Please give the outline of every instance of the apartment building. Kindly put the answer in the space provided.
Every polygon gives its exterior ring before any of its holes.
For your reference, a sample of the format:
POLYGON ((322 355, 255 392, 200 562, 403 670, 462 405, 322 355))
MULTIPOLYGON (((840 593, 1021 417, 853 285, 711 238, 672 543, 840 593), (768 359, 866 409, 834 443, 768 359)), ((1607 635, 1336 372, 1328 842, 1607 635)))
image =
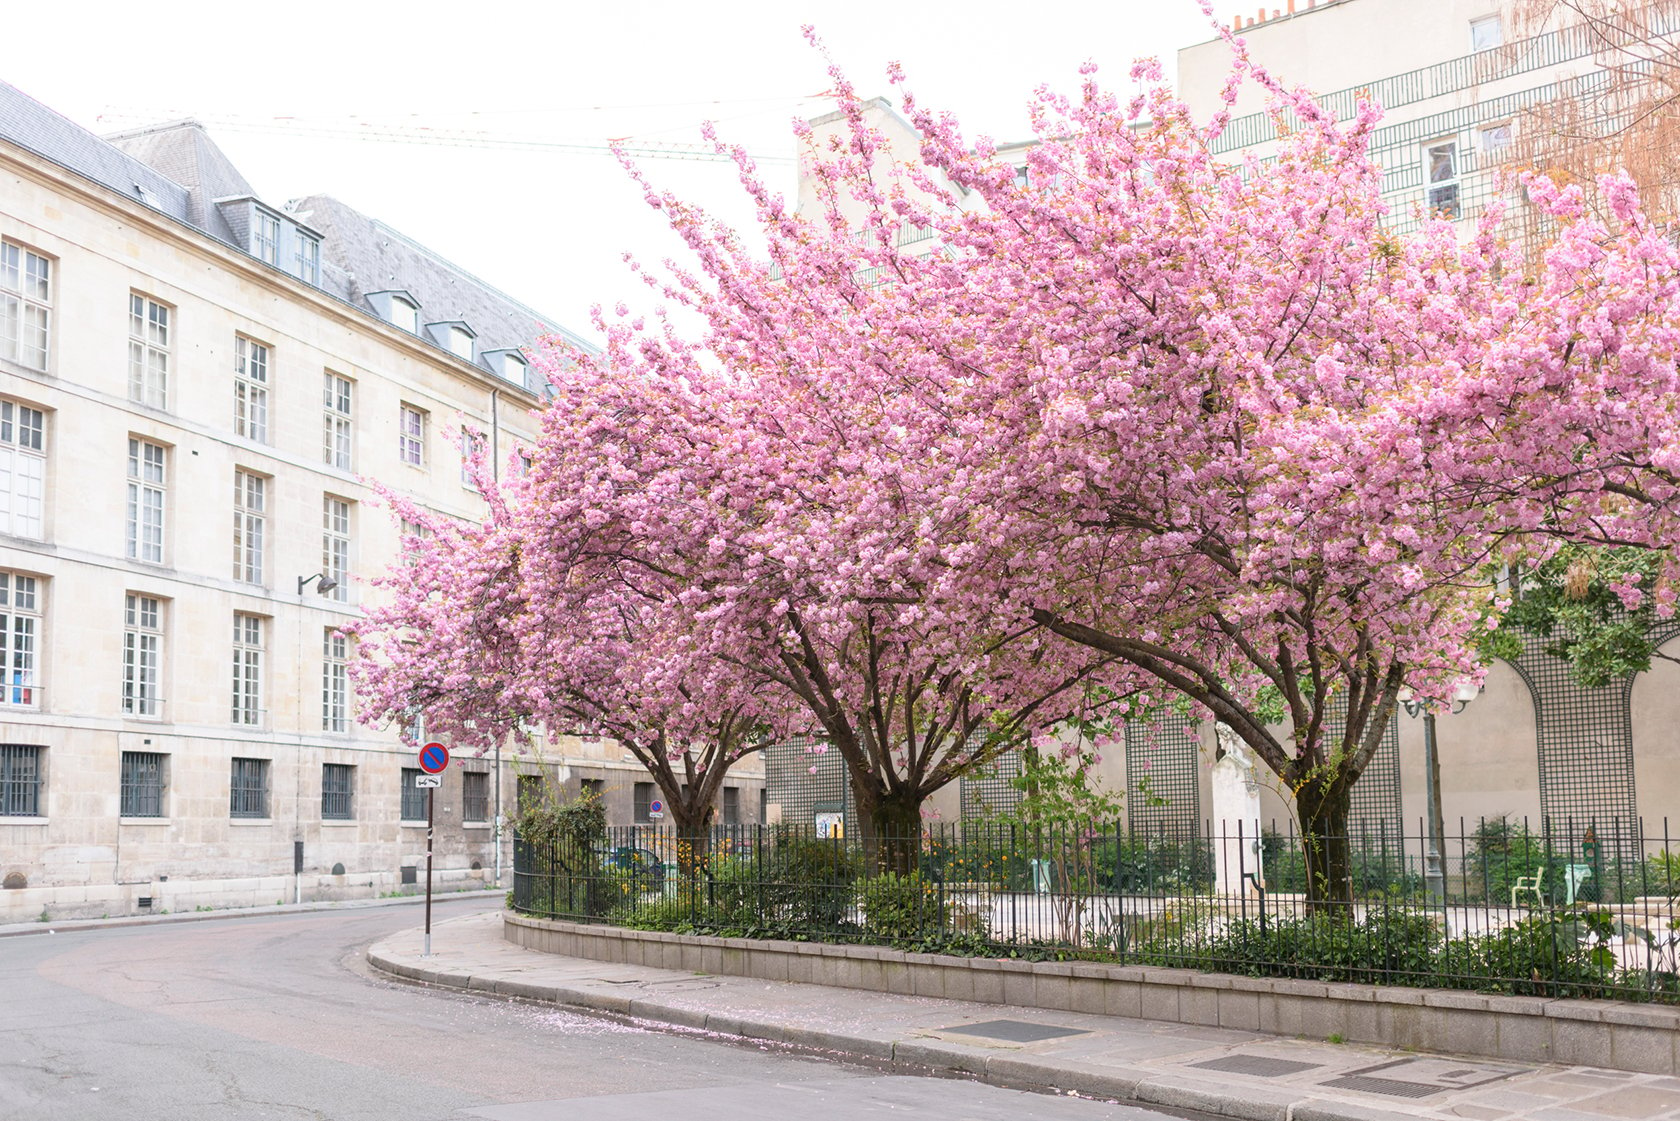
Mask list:
MULTIPOLYGON (((426 805, 413 755, 394 730, 359 725, 348 668, 354 650, 339 629, 378 593, 372 579, 403 556, 402 532, 376 499, 381 484, 453 518, 480 518, 484 504, 462 469, 462 441, 483 439, 498 470, 517 470, 545 397, 528 350, 545 336, 587 346, 553 322, 388 226, 324 195, 277 205, 260 197, 197 123, 187 121, 100 138, 0 83, 0 667, 0 921, 345 897, 411 889, 424 858, 426 805)), ((555 737, 524 758, 457 758, 437 793, 437 879, 447 888, 487 884, 508 861, 508 837, 496 842, 497 811, 511 814, 519 784, 543 775, 566 791, 594 783, 620 821, 635 817, 639 767, 612 744, 555 737)))

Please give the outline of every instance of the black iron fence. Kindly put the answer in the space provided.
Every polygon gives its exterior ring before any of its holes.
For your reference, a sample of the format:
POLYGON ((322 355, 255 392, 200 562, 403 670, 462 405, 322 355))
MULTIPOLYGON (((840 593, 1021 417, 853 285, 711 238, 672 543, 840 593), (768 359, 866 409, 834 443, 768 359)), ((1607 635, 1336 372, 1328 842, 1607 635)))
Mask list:
POLYGON ((704 838, 682 838, 666 826, 614 827, 590 842, 515 843, 514 908, 534 916, 690 933, 880 944, 925 951, 1161 965, 1233 973, 1531 994, 1680 1002, 1680 838, 1631 823, 1529 822, 1502 818, 1460 823, 1452 833, 1369 831, 1345 838, 1348 874, 1342 885, 1310 885, 1306 845, 1292 827, 1218 828, 1140 836, 1112 827, 1040 827, 982 822, 931 825, 912 836, 858 840, 787 826, 716 826, 704 838))

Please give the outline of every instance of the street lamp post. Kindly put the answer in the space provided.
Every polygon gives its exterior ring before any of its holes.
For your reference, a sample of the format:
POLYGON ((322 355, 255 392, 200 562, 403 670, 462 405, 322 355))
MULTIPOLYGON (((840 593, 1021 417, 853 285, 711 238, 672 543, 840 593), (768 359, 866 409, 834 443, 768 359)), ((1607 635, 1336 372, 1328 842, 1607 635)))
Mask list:
MULTIPOLYGON (((1403 690, 1400 699, 1409 716, 1415 717, 1422 713, 1424 721, 1427 835, 1425 857, 1426 884, 1432 902, 1439 905, 1445 903, 1444 828, 1440 783, 1440 768, 1435 715, 1425 702, 1411 694, 1409 690, 1403 690)), ((1456 688, 1448 711, 1458 715, 1479 693, 1481 688, 1462 681, 1456 688)))

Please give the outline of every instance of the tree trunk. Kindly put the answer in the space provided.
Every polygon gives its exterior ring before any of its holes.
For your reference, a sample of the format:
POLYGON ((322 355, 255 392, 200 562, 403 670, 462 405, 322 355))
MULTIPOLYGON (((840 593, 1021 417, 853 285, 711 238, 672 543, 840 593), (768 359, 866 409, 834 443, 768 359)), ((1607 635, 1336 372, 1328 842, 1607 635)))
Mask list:
POLYGON ((680 802, 672 802, 672 809, 676 833, 678 870, 686 878, 693 878, 706 864, 709 856, 710 836, 710 826, 713 810, 709 804, 691 808, 680 802))
POLYGON ((1309 910, 1312 914, 1349 919, 1353 917, 1352 857, 1349 832, 1351 803, 1351 779, 1344 775, 1337 775, 1327 780, 1310 779, 1296 790, 1296 803, 1302 825, 1302 842, 1307 874, 1307 895, 1309 910))
POLYGON ((872 805, 859 805, 865 852, 877 870, 908 874, 915 871, 919 864, 921 833, 921 805, 924 797, 920 792, 902 789, 878 794, 872 805))

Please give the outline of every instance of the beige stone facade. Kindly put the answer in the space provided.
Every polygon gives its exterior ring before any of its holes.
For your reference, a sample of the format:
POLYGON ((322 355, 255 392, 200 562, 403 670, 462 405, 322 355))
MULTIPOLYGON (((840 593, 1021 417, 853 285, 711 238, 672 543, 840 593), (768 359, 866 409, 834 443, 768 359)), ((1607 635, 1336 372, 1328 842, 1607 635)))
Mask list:
MULTIPOLYGON (((335 632, 379 594, 372 580, 402 556, 400 530, 376 499, 380 484, 453 518, 479 518, 483 500, 463 479, 458 435, 464 425, 483 432, 499 470, 514 469, 544 399, 519 350, 538 340, 540 317, 391 230, 324 197, 273 210, 252 196, 197 126, 183 125, 103 142, 0 86, 0 468, 0 572, 7 590, 0 751, 0 922, 368 895, 407 890, 424 874, 423 802, 402 793, 415 759, 393 729, 362 727, 343 666, 354 651, 335 632)), ((510 865, 507 836, 496 853, 496 809, 512 813, 519 772, 544 768, 507 754, 498 780, 491 759, 456 759, 437 795, 436 879, 445 890, 486 885, 510 865)), ((630 821, 641 771, 610 743, 544 742, 538 754, 573 793, 585 777, 599 781, 617 820, 630 821)), ((756 815, 756 786, 731 798, 756 815)))

